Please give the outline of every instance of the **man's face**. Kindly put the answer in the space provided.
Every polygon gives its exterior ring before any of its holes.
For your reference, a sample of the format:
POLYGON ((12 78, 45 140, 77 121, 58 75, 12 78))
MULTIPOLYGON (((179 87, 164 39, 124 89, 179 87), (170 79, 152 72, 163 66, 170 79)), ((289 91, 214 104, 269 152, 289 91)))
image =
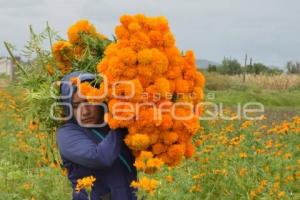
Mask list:
POLYGON ((103 109, 98 105, 89 104, 86 98, 83 97, 78 94, 78 92, 75 92, 72 98, 73 115, 78 123, 79 124, 83 126, 87 125, 88 126, 94 125, 98 125, 103 122, 104 114, 103 109))

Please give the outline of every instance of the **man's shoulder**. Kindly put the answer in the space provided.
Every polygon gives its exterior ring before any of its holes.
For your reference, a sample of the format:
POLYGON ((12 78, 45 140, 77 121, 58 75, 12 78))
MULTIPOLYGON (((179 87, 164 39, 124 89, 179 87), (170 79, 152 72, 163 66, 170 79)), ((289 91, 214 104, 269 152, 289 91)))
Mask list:
POLYGON ((60 138, 66 137, 72 135, 76 135, 81 134, 85 132, 84 128, 83 128, 77 124, 76 123, 68 122, 60 126, 57 130, 57 136, 58 140, 60 138))
POLYGON ((63 124, 57 129, 57 132, 60 132, 66 129, 81 129, 81 128, 78 124, 71 122, 67 122, 63 124))

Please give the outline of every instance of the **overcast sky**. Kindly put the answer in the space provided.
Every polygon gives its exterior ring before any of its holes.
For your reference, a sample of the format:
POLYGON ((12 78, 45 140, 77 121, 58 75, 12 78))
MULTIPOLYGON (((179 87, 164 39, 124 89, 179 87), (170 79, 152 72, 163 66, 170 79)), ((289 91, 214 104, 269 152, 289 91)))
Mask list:
POLYGON ((262 62, 269 65, 282 66, 289 60, 300 60, 300 0, 294 0, 71 0, 62 1, 54 0, 0 0, 0 38, 1 42, 0 51, 0 56, 7 55, 3 45, 3 41, 8 41, 14 44, 21 50, 29 35, 28 25, 32 24, 37 31, 41 31, 45 26, 47 20, 59 33, 62 37, 66 37, 67 28, 77 20, 83 18, 89 19, 96 26, 97 30, 109 36, 113 34, 114 28, 119 22, 119 17, 126 13, 132 14, 141 13, 152 16, 163 15, 168 18, 171 28, 177 40, 177 46, 182 50, 193 49, 198 59, 204 59, 221 62, 224 56, 235 58, 242 62, 246 52, 256 62, 262 62))

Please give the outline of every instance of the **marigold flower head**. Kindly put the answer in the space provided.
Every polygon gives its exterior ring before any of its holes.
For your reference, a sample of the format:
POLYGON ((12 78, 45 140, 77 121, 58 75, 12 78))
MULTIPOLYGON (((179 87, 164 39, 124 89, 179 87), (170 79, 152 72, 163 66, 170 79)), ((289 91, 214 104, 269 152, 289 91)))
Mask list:
POLYGON ((239 154, 240 158, 247 158, 248 157, 247 153, 243 152, 242 152, 240 153, 239 154))
POLYGON ((57 67, 63 75, 66 74, 72 69, 71 64, 70 62, 57 62, 56 65, 57 67))
POLYGON ((162 153, 166 151, 166 146, 161 143, 156 143, 152 145, 152 151, 154 155, 157 155, 162 153))
POLYGON ((148 151, 141 151, 139 155, 138 159, 142 160, 146 160, 152 158, 153 158, 153 156, 152 152, 148 151))
POLYGON ((139 23, 135 22, 133 22, 129 24, 128 29, 131 33, 137 32, 137 31, 141 30, 141 25, 140 27, 139 23))
POLYGON ((123 26, 127 28, 128 27, 130 23, 134 22, 134 17, 130 15, 122 15, 120 18, 120 22, 121 22, 123 26))
POLYGON ((185 152, 185 147, 183 145, 179 144, 173 144, 175 145, 171 145, 168 149, 168 152, 167 153, 169 157, 174 159, 175 160, 180 160, 184 154, 185 152))
POLYGON ((156 188, 158 187, 159 183, 157 180, 153 179, 148 179, 147 177, 143 177, 138 181, 134 181, 131 183, 131 187, 137 188, 143 190, 151 195, 153 195, 155 191, 156 188))
POLYGON ((146 169, 146 165, 144 161, 140 160, 136 160, 134 164, 134 166, 135 166, 137 170, 142 171, 144 171, 146 169))
POLYGON ((201 72, 196 72, 195 81, 195 86, 200 86, 198 87, 204 88, 205 82, 205 78, 201 72))
POLYGON ((48 64, 47 66, 47 70, 48 74, 52 76, 55 72, 54 67, 53 69, 52 65, 48 64))
POLYGON ((171 47, 175 45, 175 41, 174 37, 172 33, 168 32, 169 33, 164 34, 163 39, 163 43, 164 47, 169 48, 167 47, 171 47))
POLYGON ((149 38, 145 33, 139 32, 137 32, 131 35, 129 43, 131 47, 132 48, 137 51, 141 50, 145 48, 149 48, 150 47, 150 43, 151 43, 149 38))
POLYGON ((162 114, 162 121, 160 125, 161 129, 163 130, 167 130, 171 128, 172 128, 173 124, 173 120, 171 115, 169 114, 162 114))
POLYGON ((163 141, 166 145, 170 145, 174 143, 178 140, 178 134, 175 132, 165 132, 162 134, 163 140, 163 141))
POLYGON ((156 78, 154 85, 155 83, 155 85, 158 89, 159 93, 163 94, 161 95, 166 95, 164 94, 170 93, 170 87, 169 82, 166 78, 162 77, 157 79, 156 78))
POLYGON ((148 147, 150 143, 149 137, 145 134, 135 134, 133 135, 127 135, 125 139, 125 143, 132 149, 135 150, 146 150, 148 147))
POLYGON ((89 82, 84 82, 79 84, 79 88, 78 92, 80 92, 80 94, 84 95, 82 96, 87 96, 88 94, 93 88, 90 84, 89 82))
POLYGON ((163 162, 161 159, 157 158, 150 158, 152 159, 148 159, 146 165, 147 168, 153 168, 158 169, 162 166, 163 162))
POLYGON ((157 31, 150 31, 149 34, 149 36, 152 46, 158 47, 163 46, 163 38, 161 33, 157 31))
POLYGON ((154 67, 156 74, 160 75, 161 74, 165 73, 168 69, 168 60, 166 56, 159 50, 158 49, 154 49, 152 50, 153 56, 153 61, 152 66, 154 67))
POLYGON ((103 73, 104 74, 108 68, 109 67, 109 63, 108 59, 104 58, 105 59, 101 59, 103 60, 97 64, 96 69, 97 67, 97 72, 99 73, 103 73))
POLYGON ((188 93, 190 90, 190 86, 187 80, 180 79, 176 79, 175 83, 176 87, 175 85, 176 88, 175 89, 176 93, 188 93))
POLYGON ((72 43, 76 43, 80 41, 80 33, 86 33, 94 35, 96 35, 96 29, 93 24, 91 24, 88 20, 84 19, 78 21, 69 28, 67 33, 68 35, 69 41, 72 43))
POLYGON ((34 131, 38 129, 39 127, 39 123, 37 121, 33 120, 31 121, 30 121, 29 125, 29 129, 32 131, 34 131))
POLYGON ((72 52, 73 52, 72 48, 72 44, 67 41, 57 41, 57 42, 53 44, 52 49, 53 55, 56 61, 59 62, 66 62, 71 60, 73 56, 72 52))
POLYGON ((144 49, 138 52, 138 54, 137 59, 138 57, 138 63, 142 65, 146 65, 151 64, 153 59, 152 50, 148 49, 144 49))
POLYGON ((137 61, 137 57, 136 53, 132 49, 128 47, 129 48, 125 48, 121 50, 123 51, 118 51, 118 56, 121 62, 122 61, 125 65, 130 66, 135 65, 137 61))
POLYGON ((166 176, 166 179, 168 183, 172 183, 174 180, 174 179, 171 175, 167 175, 169 176, 166 176))
POLYGON ((92 176, 87 176, 89 177, 85 177, 81 179, 78 179, 77 182, 76 189, 75 187, 76 192, 80 192, 83 189, 85 189, 90 192, 92 187, 95 184, 93 184, 96 180, 96 178, 92 176))
POLYGON ((194 154, 196 151, 194 145, 191 143, 187 143, 186 146, 185 150, 185 154, 184 154, 186 158, 191 158, 194 154))

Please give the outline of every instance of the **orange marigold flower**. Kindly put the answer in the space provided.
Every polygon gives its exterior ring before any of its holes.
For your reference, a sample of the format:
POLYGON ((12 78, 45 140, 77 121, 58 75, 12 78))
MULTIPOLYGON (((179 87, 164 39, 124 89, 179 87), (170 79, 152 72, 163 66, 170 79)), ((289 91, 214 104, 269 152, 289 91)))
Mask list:
POLYGON ((134 22, 133 22, 129 24, 128 29, 131 33, 133 33, 138 31, 142 28, 141 27, 138 23, 134 22))
POLYGON ((157 143, 159 138, 159 134, 157 133, 150 133, 152 134, 148 134, 150 141, 150 143, 151 145, 157 143))
POLYGON ((168 175, 167 177, 166 175, 166 179, 168 183, 172 183, 174 180, 172 176, 168 175))
POLYGON ((136 67, 127 67, 123 74, 123 78, 124 77, 127 79, 131 79, 135 78, 138 73, 138 69, 137 71, 136 67))
POLYGON ((154 155, 157 155, 162 153, 166 151, 166 146, 161 143, 156 143, 152 145, 152 151, 154 155))
POLYGON ((125 142, 131 149, 136 150, 146 150, 148 147, 150 143, 150 141, 148 135, 144 134, 136 134, 132 135, 127 135, 125 139, 125 142))
POLYGON ((85 82, 81 83, 80 82, 79 89, 78 91, 81 93, 79 94, 82 94, 83 96, 87 96, 87 94, 94 88, 89 84, 91 83, 85 82))
POLYGON ((161 159, 157 158, 150 158, 152 159, 148 159, 146 163, 146 168, 145 172, 148 173, 152 173, 156 171, 161 168, 162 164, 163 166, 163 161, 161 159))
POLYGON ((169 32, 165 34, 164 33, 163 40, 164 47, 169 48, 167 47, 171 47, 175 45, 175 41, 174 37, 172 33, 169 32))
POLYGON ((174 143, 178 140, 178 134, 175 132, 165 132, 162 134, 163 140, 163 141, 166 145, 170 145, 174 143))
POLYGON ((178 78, 180 79, 176 79, 175 82, 175 89, 176 93, 188 93, 190 90, 190 86, 187 80, 185 80, 178 78))
POLYGON ((165 78, 161 77, 161 78, 156 79, 154 84, 156 84, 154 85, 158 88, 159 94, 160 92, 163 96, 164 95, 168 93, 170 93, 170 88, 169 81, 165 78))
MULTIPOLYGON (((180 66, 170 66, 167 72, 167 74, 166 74, 169 79, 174 79, 182 77, 182 71, 180 66)), ((175 91, 175 87, 174 85, 174 89, 175 91)), ((175 83, 174 84, 175 86, 175 83)))
POLYGON ((138 62, 139 64, 143 65, 147 65, 152 63, 153 58, 152 51, 149 49, 144 49, 140 51, 139 51, 137 56, 138 62))
POLYGON ((114 56, 116 56, 118 52, 118 48, 117 44, 113 43, 112 43, 108 45, 105 50, 104 53, 106 57, 104 59, 106 58, 109 59, 114 56))
POLYGON ((154 46, 158 47, 163 45, 163 39, 162 34, 158 31, 150 31, 149 33, 149 37, 152 44, 152 46, 154 46))
POLYGON ((153 158, 153 156, 152 152, 148 151, 141 151, 139 155, 138 159, 142 160, 146 160, 152 158, 153 158))
MULTIPOLYGON (((145 80, 145 82, 149 82, 149 80, 151 78, 152 78, 154 71, 151 67, 147 65, 143 65, 139 64, 137 67, 138 71, 139 76, 140 74, 139 78, 141 81, 141 83, 143 83, 143 79, 147 79, 148 77, 148 80, 145 80)), ((150 81, 151 83, 153 80, 150 81)))
POLYGON ((143 177, 138 181, 134 181, 131 183, 131 187, 138 188, 141 190, 143 190, 151 195, 153 195, 155 191, 156 188, 158 187, 159 183, 157 180, 153 179, 148 179, 147 177, 143 177))
POLYGON ((190 65, 194 66, 196 61, 195 58, 194 52, 190 50, 185 52, 187 53, 186 54, 184 58, 186 62, 190 65))
POLYGON ((118 56, 121 62, 122 61, 125 65, 130 66, 135 65, 137 61, 137 54, 132 49, 128 47, 129 48, 123 48, 122 51, 118 51, 118 56))
POLYGON ((169 165, 173 162, 171 157, 169 157, 167 153, 163 153, 157 156, 165 163, 169 165))
POLYGON ((64 62, 69 61, 71 60, 73 55, 72 54, 72 44, 66 41, 57 41, 57 42, 53 44, 52 48, 53 54, 54 57, 57 62, 64 62))
POLYGON ((204 88, 205 82, 205 78, 201 72, 196 72, 195 81, 195 86, 200 86, 198 87, 204 88))
POLYGON ((239 171, 239 175, 242 177, 244 177, 246 175, 247 171, 247 169, 245 168, 241 168, 239 171))
POLYGON ((105 59, 101 59, 103 60, 97 64, 96 69, 97 67, 97 72, 100 73, 104 74, 108 68, 109 67, 109 63, 108 59, 104 58, 105 59))
POLYGON ((158 75, 165 73, 168 69, 168 60, 166 56, 159 50, 158 49, 154 49, 152 50, 153 58, 152 67, 154 67, 155 71, 158 75))
POLYGON ((92 186, 95 184, 93 184, 96 180, 96 178, 92 176, 87 176, 89 177, 85 177, 81 179, 78 179, 77 182, 76 189, 75 187, 76 192, 80 192, 83 189, 85 189, 90 192, 92 188, 92 186))
POLYGON ((160 126, 162 130, 166 130, 170 129, 173 125, 173 123, 172 116, 169 114, 162 114, 162 121, 160 125, 160 126))
POLYGON ((239 154, 240 158, 247 158, 248 157, 247 153, 243 152, 242 152, 240 153, 239 154))
POLYGON ((204 99, 204 93, 202 88, 200 87, 194 87, 193 92, 194 96, 195 96, 194 100, 195 102, 199 102, 199 101, 204 99))
POLYGON ((144 171, 146 168, 146 164, 141 160, 136 160, 134 164, 134 166, 135 166, 137 170, 142 171, 144 171))
POLYGON ((71 63, 69 62, 57 62, 56 65, 60 71, 63 75, 68 73, 71 69, 71 63))
POLYGON ((115 32, 117 39, 122 39, 120 40, 125 39, 129 39, 130 34, 129 33, 128 31, 124 26, 120 25, 115 28, 115 32))
POLYGON ((120 17, 120 22, 121 22, 123 26, 127 28, 128 27, 130 23, 134 22, 134 17, 130 15, 124 15, 120 17))
POLYGON ((88 20, 84 19, 78 21, 74 24, 68 29, 68 36, 69 40, 71 43, 75 43, 79 42, 80 38, 80 33, 86 33, 94 35, 96 35, 96 29, 93 24, 91 24, 88 20))
POLYGON ((150 40, 148 36, 144 33, 140 32, 137 32, 131 35, 129 43, 131 47, 132 48, 137 51, 145 48, 149 48, 150 44, 150 40))
POLYGON ((169 157, 174 159, 175 160, 180 160, 184 154, 185 152, 185 147, 183 145, 179 144, 173 144, 175 145, 171 145, 168 149, 167 153, 169 157))
POLYGON ((54 67, 53 69, 52 65, 48 64, 47 66, 47 70, 48 74, 52 76, 55 72, 54 67))
POLYGON ((118 120, 112 117, 113 116, 109 113, 108 112, 105 116, 106 121, 109 125, 110 128, 115 129, 120 127, 120 124, 118 120))
POLYGON ((185 153, 185 157, 188 158, 192 157, 192 156, 195 152, 196 151, 194 145, 190 143, 187 143, 186 146, 185 153))
POLYGON ((39 127, 39 123, 37 121, 33 120, 31 121, 30 121, 29 125, 29 129, 32 131, 34 131, 38 129, 39 127))

